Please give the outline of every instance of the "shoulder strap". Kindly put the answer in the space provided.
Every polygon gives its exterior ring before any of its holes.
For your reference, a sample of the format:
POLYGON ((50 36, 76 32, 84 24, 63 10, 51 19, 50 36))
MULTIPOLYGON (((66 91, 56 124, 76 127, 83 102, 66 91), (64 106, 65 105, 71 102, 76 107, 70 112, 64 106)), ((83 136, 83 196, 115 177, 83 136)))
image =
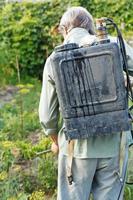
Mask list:
POLYGON ((67 174, 69 185, 72 185, 73 180, 72 171, 72 165, 73 159, 74 145, 74 140, 70 140, 69 142, 68 140, 68 151, 67 166, 67 174))

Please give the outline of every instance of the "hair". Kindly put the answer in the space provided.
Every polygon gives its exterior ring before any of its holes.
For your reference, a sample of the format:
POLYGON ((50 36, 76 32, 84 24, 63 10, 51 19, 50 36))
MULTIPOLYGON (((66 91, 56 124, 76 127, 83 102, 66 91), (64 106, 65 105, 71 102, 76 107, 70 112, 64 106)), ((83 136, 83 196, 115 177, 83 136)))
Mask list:
POLYGON ((86 29, 90 34, 94 35, 95 33, 94 23, 92 15, 84 8, 82 7, 72 7, 68 9, 63 15, 60 21, 59 27, 59 31, 62 35, 64 32, 64 31, 68 32, 72 29, 77 27, 86 29))

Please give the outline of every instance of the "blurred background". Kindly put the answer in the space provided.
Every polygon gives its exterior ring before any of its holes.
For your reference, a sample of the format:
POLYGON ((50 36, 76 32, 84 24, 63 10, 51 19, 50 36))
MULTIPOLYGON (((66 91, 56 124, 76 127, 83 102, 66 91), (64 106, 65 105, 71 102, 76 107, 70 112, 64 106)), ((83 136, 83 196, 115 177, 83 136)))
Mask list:
MULTIPOLYGON (((0 200, 56 200, 57 172, 57 157, 52 155, 52 153, 46 153, 45 151, 50 149, 50 140, 46 138, 40 125, 38 117, 38 106, 41 89, 42 77, 43 70, 46 59, 50 54, 56 45, 61 44, 62 39, 58 33, 58 26, 60 18, 67 8, 73 6, 82 6, 88 9, 95 19, 99 17, 110 17, 115 21, 121 30, 125 38, 132 47, 133 45, 133 0, 78 0, 33 0, 29 1, 23 0, 0 0, 0 200)), ((125 200, 133 200, 133 185, 126 185, 125 192, 125 200)), ((115 35, 114 31, 110 29, 110 34, 115 35)))

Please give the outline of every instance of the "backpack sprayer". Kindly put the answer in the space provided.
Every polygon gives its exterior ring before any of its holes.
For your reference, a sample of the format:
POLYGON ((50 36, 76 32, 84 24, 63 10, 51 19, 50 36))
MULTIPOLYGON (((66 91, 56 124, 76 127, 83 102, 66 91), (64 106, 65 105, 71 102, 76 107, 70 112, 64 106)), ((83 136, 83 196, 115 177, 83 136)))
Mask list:
MULTIPOLYGON (((54 67, 53 67, 57 92, 58 97, 66 128, 66 139, 74 139, 87 138, 94 135, 99 135, 100 132, 106 135, 110 132, 118 132, 124 130, 129 130, 131 126, 129 125, 127 107, 126 109, 125 92, 124 85, 121 81, 123 75, 122 70, 116 68, 121 68, 120 66, 121 64, 126 74, 127 82, 127 100, 129 96, 132 101, 133 95, 130 81, 129 76, 126 55, 126 51, 122 35, 116 24, 109 18, 101 18, 96 20, 97 38, 97 42, 91 46, 79 48, 77 44, 73 43, 68 44, 59 46, 55 48, 55 52, 51 58, 54 67), (117 35, 119 48, 114 43, 111 44, 108 36, 107 27, 112 26, 117 30, 117 35), (122 64, 120 60, 119 49, 121 51, 122 59, 122 64), (117 108, 120 112, 115 112, 116 106, 117 108), (101 69, 103 74, 99 77, 101 73, 99 70, 101 69), (88 133, 90 129, 93 133, 88 133), (109 63, 110 61, 110 66, 106 67, 109 63), (107 120, 107 116, 111 115, 107 120), (107 85, 106 89, 103 87, 107 85), (112 113, 114 110, 114 116, 112 113), (104 112, 107 113, 105 116, 104 112), (114 73, 117 75, 112 75, 114 73), (113 104, 116 102, 116 105, 113 104), (105 61, 105 57, 107 58, 105 61), (110 124, 108 127, 108 123, 110 124), (100 83, 105 82, 102 84, 100 83)), ((130 111, 133 106, 129 109, 130 111)))

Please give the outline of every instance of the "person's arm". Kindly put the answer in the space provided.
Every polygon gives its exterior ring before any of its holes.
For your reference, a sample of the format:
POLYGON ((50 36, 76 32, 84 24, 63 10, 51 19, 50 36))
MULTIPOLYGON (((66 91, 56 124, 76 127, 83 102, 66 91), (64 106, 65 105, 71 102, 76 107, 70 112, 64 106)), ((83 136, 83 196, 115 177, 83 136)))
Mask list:
POLYGON ((59 107, 58 99, 57 97, 55 85, 53 78, 53 74, 52 67, 50 62, 50 58, 48 58, 45 65, 43 75, 43 82, 41 94, 39 106, 39 113, 40 123, 41 123, 44 130, 45 134, 51 138, 52 142, 51 149, 54 153, 58 153, 58 131, 58 125, 59 107))
MULTIPOLYGON (((125 46, 127 59, 128 65, 129 74, 132 76, 133 76, 133 47, 131 47, 124 39, 124 44, 125 46)), ((110 41, 113 42, 117 43, 119 45, 117 38, 118 37, 109 36, 110 41)))
MULTIPOLYGON (((125 72, 123 71, 125 83, 125 87, 127 87, 127 77, 125 72)), ((133 87, 133 76, 130 76, 129 74, 129 76, 131 87, 133 87)))
MULTIPOLYGON (((128 44, 124 39, 125 49, 126 47, 127 61, 129 74, 130 84, 131 82, 131 87, 133 87, 133 48, 129 45, 128 44)), ((124 71, 125 85, 126 87, 127 85, 127 79, 126 74, 124 71)))
POLYGON ((128 67, 129 73, 132 77, 133 75, 133 47, 132 47, 129 45, 128 44, 124 39, 124 42, 126 50, 127 57, 128 67))

